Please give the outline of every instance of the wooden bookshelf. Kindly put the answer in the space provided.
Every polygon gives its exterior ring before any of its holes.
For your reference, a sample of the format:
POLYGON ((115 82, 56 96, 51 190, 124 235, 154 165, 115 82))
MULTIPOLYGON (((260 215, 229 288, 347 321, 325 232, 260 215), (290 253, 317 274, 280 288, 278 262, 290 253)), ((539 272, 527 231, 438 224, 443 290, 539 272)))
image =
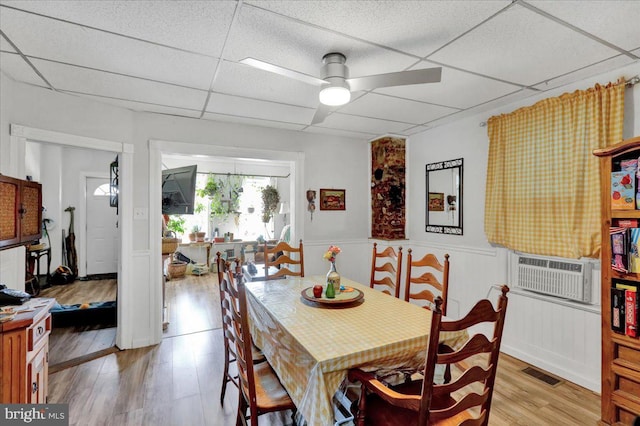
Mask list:
POLYGON ((640 338, 617 333, 612 330, 611 317, 611 290, 613 280, 623 280, 640 283, 640 273, 624 273, 611 269, 612 253, 610 231, 613 219, 640 219, 640 210, 611 210, 611 174, 619 159, 640 158, 640 137, 635 137, 610 147, 594 151, 594 155, 600 158, 601 204, 601 235, 602 239, 601 256, 602 358, 601 418, 600 425, 632 424, 636 416, 640 416, 640 338))

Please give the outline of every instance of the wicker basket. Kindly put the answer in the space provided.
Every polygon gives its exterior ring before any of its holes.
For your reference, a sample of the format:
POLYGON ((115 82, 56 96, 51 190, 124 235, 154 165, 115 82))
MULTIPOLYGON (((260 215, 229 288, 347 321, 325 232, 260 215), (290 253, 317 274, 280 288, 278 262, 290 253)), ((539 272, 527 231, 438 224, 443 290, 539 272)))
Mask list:
POLYGON ((174 253, 178 246, 178 244, 180 240, 177 238, 162 237, 162 254, 165 255, 174 253))
POLYGON ((169 263, 167 267, 169 278, 171 279, 184 277, 186 270, 187 266, 187 262, 178 261, 174 261, 169 263))

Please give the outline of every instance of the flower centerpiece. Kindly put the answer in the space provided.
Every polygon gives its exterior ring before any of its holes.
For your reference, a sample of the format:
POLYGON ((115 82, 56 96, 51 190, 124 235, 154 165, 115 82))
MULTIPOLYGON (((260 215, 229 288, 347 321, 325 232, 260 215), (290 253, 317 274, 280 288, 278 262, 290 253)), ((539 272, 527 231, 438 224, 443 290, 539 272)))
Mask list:
POLYGON ((329 271, 327 274, 327 284, 325 292, 325 296, 328 298, 335 298, 335 294, 340 292, 340 276, 336 269, 335 263, 336 257, 341 251, 340 247, 333 245, 331 245, 328 250, 328 251, 324 253, 323 258, 331 262, 331 266, 329 271))

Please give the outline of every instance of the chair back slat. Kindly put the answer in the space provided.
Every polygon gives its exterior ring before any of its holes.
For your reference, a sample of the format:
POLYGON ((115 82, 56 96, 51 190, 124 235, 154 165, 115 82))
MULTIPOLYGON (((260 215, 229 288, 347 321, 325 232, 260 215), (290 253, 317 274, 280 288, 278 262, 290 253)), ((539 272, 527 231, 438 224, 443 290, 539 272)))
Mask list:
POLYGON ((280 242, 273 247, 269 248, 266 242, 264 244, 265 268, 265 276, 266 280, 280 278, 286 276, 297 276, 304 277, 304 252, 302 239, 297 248, 285 242, 280 242), (278 273, 270 274, 270 267, 279 267, 278 273), (297 265, 297 271, 291 268, 291 265, 297 265), (281 266, 286 264, 286 267, 281 266))
POLYGON ((442 314, 446 315, 448 292, 449 268, 449 254, 444 254, 444 262, 442 264, 434 254, 428 253, 418 260, 414 260, 413 256, 412 249, 408 249, 407 268, 405 283, 405 292, 404 299, 408 302, 413 302, 429 309, 433 309, 431 305, 425 306, 421 301, 427 300, 433 302, 433 297, 422 298, 418 295, 429 294, 424 292, 425 290, 429 292, 434 296, 439 296, 443 299, 442 308, 442 314))
POLYGON ((383 286, 382 292, 392 294, 396 297, 399 297, 400 289, 402 265, 402 247, 399 247, 397 253, 391 245, 378 253, 377 243, 373 243, 370 280, 370 288, 377 289, 377 286, 383 286))
MULTIPOLYGON (((483 301, 476 304, 467 316, 457 321, 443 321, 442 305, 443 301, 440 296, 436 297, 432 312, 423 378, 419 396, 412 392, 408 394, 401 393, 403 384, 391 389, 386 386, 372 374, 358 369, 349 370, 349 379, 361 382, 362 386, 356 419, 356 425, 361 426, 367 425, 410 424, 418 426, 425 426, 436 423, 446 425, 486 426, 488 424, 501 340, 506 315, 508 286, 501 286, 501 291, 495 311, 489 301, 483 301), (440 331, 461 332, 478 323, 493 323, 493 333, 489 338, 482 334, 474 334, 459 350, 455 351, 440 342, 440 331), (448 369, 454 364, 464 360, 468 366, 452 381, 444 384, 434 384, 435 366, 442 363, 448 369), (479 362, 477 354, 489 354, 486 366, 475 365, 479 362), (368 415, 368 405, 367 401, 371 401, 373 414, 368 415)), ((409 388, 415 391, 415 383, 411 382, 409 388)))

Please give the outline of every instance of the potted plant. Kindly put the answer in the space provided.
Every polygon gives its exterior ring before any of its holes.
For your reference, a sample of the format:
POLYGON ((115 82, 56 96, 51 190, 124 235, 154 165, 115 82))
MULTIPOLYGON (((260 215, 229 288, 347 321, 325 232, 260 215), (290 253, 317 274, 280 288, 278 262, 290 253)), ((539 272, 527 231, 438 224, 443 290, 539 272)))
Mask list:
POLYGON ((189 232, 188 237, 190 242, 195 242, 196 240, 196 235, 200 230, 200 226, 198 225, 193 225, 193 226, 190 233, 189 232))
POLYGON ((174 232, 177 235, 175 236, 184 234, 185 230, 184 227, 186 219, 179 215, 171 215, 169 220, 167 223, 167 229, 174 232))
POLYGON ((265 224, 269 222, 275 213, 278 207, 280 200, 279 192, 274 186, 268 185, 262 189, 262 199, 263 205, 262 216, 262 220, 265 224))

